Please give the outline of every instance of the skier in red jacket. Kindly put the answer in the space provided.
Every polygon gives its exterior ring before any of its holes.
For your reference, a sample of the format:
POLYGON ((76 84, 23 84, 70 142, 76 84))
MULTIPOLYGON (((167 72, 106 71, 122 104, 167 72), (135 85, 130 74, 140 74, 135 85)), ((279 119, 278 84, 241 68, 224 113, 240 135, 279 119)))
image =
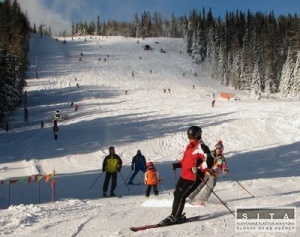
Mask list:
POLYGON ((187 134, 189 140, 189 144, 187 146, 182 159, 177 163, 172 164, 174 171, 177 168, 181 168, 181 174, 176 186, 174 193, 174 198, 172 206, 172 214, 159 223, 162 225, 169 225, 174 224, 180 221, 186 217, 182 214, 187 197, 195 190, 202 181, 204 177, 205 172, 209 171, 213 164, 214 160, 212 156, 209 148, 201 141, 202 132, 201 128, 197 126, 193 126, 188 129, 187 134))

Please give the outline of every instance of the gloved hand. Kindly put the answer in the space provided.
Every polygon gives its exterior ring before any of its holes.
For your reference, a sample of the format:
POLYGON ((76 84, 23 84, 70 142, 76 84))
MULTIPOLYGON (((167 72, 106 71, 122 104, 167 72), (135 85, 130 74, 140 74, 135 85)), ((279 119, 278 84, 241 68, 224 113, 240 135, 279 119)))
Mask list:
POLYGON ((222 172, 224 173, 222 174, 226 174, 225 175, 229 173, 229 169, 227 168, 225 170, 224 168, 222 172))
POLYGON ((134 166, 131 166, 131 170, 134 170, 134 166))
POLYGON ((120 166, 117 170, 119 173, 121 171, 121 167, 120 166))
POLYGON ((103 167, 102 172, 105 172, 107 170, 104 168, 103 167))
POLYGON ((198 170, 198 168, 196 167, 192 167, 192 172, 195 174, 197 174, 198 170))
POLYGON ((212 169, 210 169, 209 172, 210 175, 215 176, 216 174, 216 170, 212 169))
POLYGON ((181 168, 181 164, 179 163, 173 163, 172 166, 173 170, 176 170, 176 168, 181 168))

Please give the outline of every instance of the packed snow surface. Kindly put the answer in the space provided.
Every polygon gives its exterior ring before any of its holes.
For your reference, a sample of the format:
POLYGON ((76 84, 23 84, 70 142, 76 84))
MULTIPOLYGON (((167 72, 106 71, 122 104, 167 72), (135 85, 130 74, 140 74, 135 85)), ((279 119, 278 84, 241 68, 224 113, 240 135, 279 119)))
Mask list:
MULTIPOLYGON (((118 37, 83 37, 65 38, 54 39, 32 35, 29 58, 30 62, 27 78, 27 105, 29 113, 29 123, 24 122, 24 104, 9 117, 9 131, 0 130, 0 178, 3 182, 0 188, 0 236, 58 236, 83 237, 90 236, 150 236, 154 237, 171 236, 299 236, 300 172, 300 101, 264 94, 260 100, 248 93, 221 86, 214 80, 205 75, 200 67, 194 64, 189 56, 184 52, 182 39, 158 38, 139 39, 118 37), (130 226, 153 224, 160 221, 170 214, 175 183, 181 171, 172 172, 171 164, 181 158, 187 142, 186 131, 192 125, 202 126, 204 143, 212 149, 217 141, 221 139, 225 147, 224 151, 230 171, 228 175, 219 177, 215 192, 235 214, 236 207, 269 207, 273 208, 296 207, 297 232, 235 232, 235 216, 213 194, 205 207, 193 206, 187 203, 184 211, 187 216, 202 215, 199 221, 134 233, 129 230, 130 226), (152 192, 149 199, 144 197, 145 185, 127 186, 124 182, 131 174, 131 160, 139 148, 148 160, 154 162, 163 180, 163 186, 159 186, 160 194, 157 198, 152 192), (115 146, 116 152, 123 159, 123 167, 118 177, 118 185, 115 192, 123 198, 101 198, 104 175, 100 176, 104 157, 108 154, 108 146, 115 146), (54 115, 56 110, 69 119, 59 122, 58 140, 54 140, 52 128, 54 115), (27 179, 38 174, 46 175, 55 172, 55 194, 51 188, 51 179, 46 183, 43 177, 38 183, 27 179), (235 97, 229 100, 220 98, 220 92, 234 93, 235 97), (151 50, 144 50, 144 45, 149 45, 151 50), (9 180, 20 180, 10 185, 9 180), (215 106, 211 106, 215 95, 215 106)), ((133 181, 143 183, 143 176, 140 172, 133 181)))

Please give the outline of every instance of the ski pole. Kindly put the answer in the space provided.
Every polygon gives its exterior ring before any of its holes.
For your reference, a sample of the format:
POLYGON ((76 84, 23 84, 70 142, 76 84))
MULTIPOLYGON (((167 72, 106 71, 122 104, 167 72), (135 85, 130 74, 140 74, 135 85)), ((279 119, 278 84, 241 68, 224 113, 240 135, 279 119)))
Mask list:
POLYGON ((119 175, 120 173, 122 180, 123 178, 124 183, 126 186, 129 192, 130 190, 126 182, 125 181, 125 180, 120 171, 119 170, 119 175))
POLYGON ((252 196, 250 197, 254 197, 254 195, 253 195, 239 182, 234 176, 229 173, 228 173, 240 186, 242 188, 250 195, 252 196))
MULTIPOLYGON (((163 193, 166 193, 166 191, 164 187, 160 181, 159 183, 161 186, 163 190, 163 193)), ((170 192, 167 193, 170 195, 170 192)))
POLYGON ((104 172, 102 171, 98 176, 91 186, 90 185, 90 190, 94 185, 104 172))
POLYGON ((126 184, 128 179, 130 176, 132 172, 132 170, 131 170, 124 182, 124 184, 126 184))
MULTIPOLYGON (((233 213, 233 216, 235 216, 234 212, 228 207, 224 201, 222 201, 222 200, 213 190, 207 183, 208 179, 210 178, 208 177, 207 181, 206 180, 205 184, 210 190, 217 198, 229 211, 232 215, 233 213)), ((196 174, 201 181, 201 182, 205 182, 204 181, 198 174, 196 174)))
POLYGON ((174 175, 175 183, 174 181, 175 187, 176 188, 177 179, 176 168, 174 171, 174 175))

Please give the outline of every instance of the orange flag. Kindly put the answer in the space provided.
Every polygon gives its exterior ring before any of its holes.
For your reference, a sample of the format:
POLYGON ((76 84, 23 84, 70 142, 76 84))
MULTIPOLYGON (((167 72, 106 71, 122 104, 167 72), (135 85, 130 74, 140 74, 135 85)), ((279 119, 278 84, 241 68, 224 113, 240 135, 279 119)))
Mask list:
POLYGON ((44 176, 45 178, 45 182, 48 182, 51 176, 51 174, 46 175, 44 176))

